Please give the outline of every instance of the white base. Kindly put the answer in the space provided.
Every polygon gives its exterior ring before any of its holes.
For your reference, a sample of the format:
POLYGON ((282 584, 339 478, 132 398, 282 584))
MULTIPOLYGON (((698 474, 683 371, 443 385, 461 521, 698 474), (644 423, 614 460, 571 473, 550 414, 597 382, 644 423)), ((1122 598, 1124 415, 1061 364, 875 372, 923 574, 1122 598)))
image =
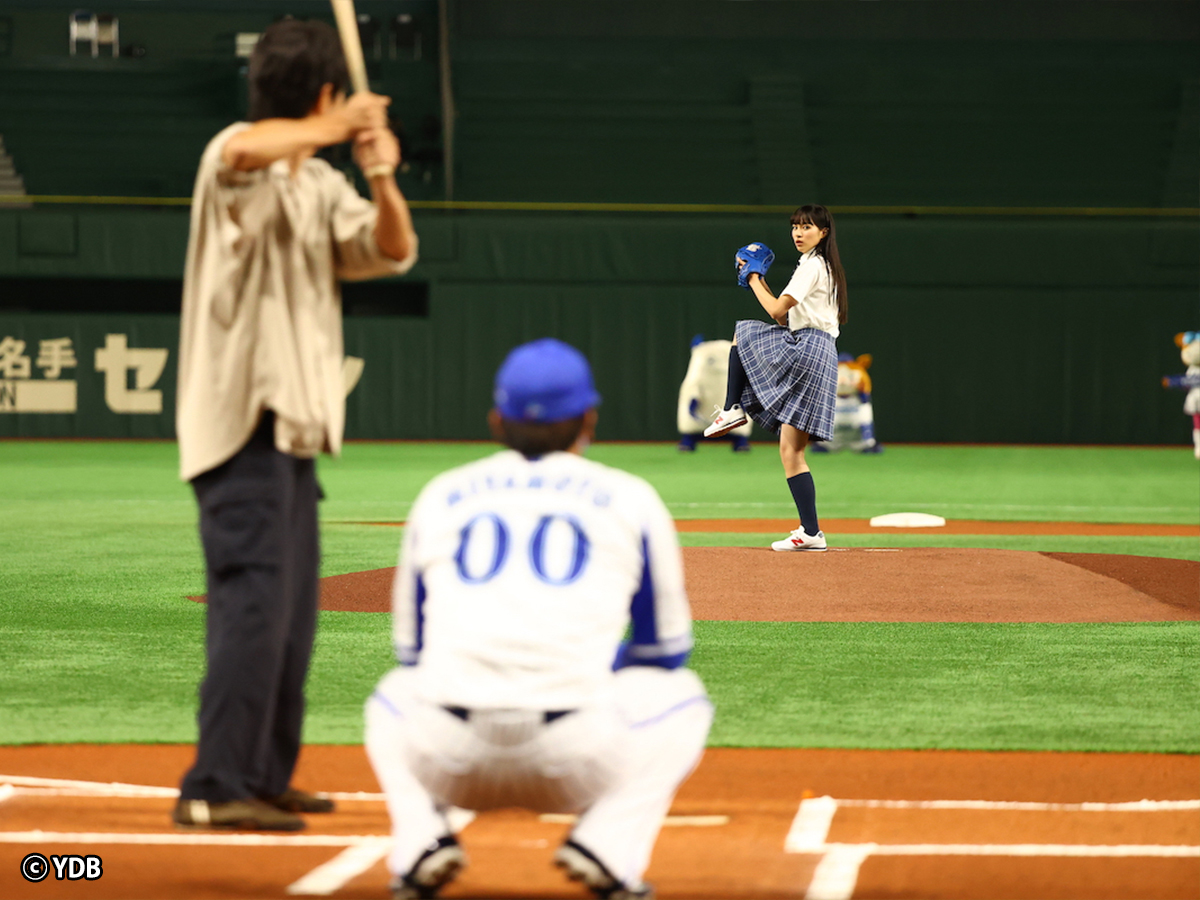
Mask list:
POLYGON ((946 525, 946 520, 941 517, 929 514, 910 512, 902 512, 876 516, 870 519, 870 526, 875 527, 940 527, 946 525))

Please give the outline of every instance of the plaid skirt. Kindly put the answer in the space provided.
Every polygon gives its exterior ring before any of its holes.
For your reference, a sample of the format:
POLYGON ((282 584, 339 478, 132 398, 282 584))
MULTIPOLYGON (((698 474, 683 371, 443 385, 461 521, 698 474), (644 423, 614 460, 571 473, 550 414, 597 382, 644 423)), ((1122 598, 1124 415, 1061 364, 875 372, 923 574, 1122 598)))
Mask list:
POLYGON ((748 382, 741 399, 742 408, 762 427, 777 434, 782 424, 788 424, 818 440, 830 440, 833 435, 837 380, 837 353, 835 339, 825 331, 809 328, 792 331, 778 325, 770 325, 758 320, 737 321, 735 332, 739 354, 748 382))

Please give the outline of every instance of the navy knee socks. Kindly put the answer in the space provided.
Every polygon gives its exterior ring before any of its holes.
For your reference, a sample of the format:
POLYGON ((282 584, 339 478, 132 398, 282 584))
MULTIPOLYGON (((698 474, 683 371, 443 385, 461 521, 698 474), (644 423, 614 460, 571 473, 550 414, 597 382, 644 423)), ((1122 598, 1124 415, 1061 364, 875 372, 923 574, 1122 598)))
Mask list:
POLYGON ((742 393, 747 383, 747 377, 739 356, 737 345, 731 347, 729 358, 727 382, 727 391, 725 400, 724 409, 729 409, 736 405, 740 405, 742 393))
POLYGON ((804 472, 786 479, 792 494, 803 530, 810 536, 815 536, 820 529, 816 510, 815 487, 811 472, 804 472))

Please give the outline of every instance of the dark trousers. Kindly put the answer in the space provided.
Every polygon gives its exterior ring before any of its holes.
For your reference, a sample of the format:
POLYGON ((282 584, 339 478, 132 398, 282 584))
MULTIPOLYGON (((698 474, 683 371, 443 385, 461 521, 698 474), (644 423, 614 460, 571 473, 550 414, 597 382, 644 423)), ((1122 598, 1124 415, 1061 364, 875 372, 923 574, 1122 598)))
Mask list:
POLYGON ((249 442, 233 458, 191 481, 200 507, 200 531, 207 567, 207 673, 200 687, 199 732, 196 761, 181 785, 181 797, 219 802, 250 797, 273 797, 287 790, 299 751, 304 710, 303 690, 315 635, 318 601, 319 551, 317 505, 320 494, 314 463, 279 452, 274 447, 274 414, 267 412, 249 442))

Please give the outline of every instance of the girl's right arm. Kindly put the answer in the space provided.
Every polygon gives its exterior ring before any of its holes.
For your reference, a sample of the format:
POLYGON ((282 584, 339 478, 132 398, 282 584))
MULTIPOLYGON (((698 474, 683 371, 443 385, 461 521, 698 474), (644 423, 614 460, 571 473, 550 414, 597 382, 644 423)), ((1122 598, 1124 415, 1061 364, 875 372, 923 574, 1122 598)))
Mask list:
POLYGON ((778 298, 774 296, 761 275, 754 273, 749 276, 748 282, 757 300, 771 318, 783 327, 787 327, 787 315, 790 308, 797 305, 797 300, 789 294, 785 294, 778 298))

